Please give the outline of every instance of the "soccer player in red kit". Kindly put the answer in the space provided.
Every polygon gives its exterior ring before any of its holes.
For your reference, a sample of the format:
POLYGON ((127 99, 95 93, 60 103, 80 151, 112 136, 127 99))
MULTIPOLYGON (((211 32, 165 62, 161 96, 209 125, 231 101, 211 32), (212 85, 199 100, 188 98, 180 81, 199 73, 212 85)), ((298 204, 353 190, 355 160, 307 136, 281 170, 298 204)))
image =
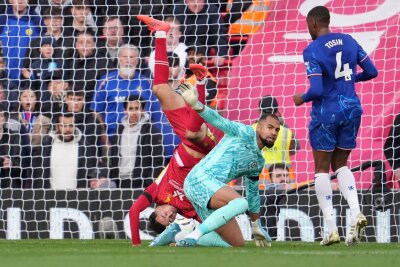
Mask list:
MULTIPOLYGON (((136 18, 147 24, 151 33, 155 32, 155 65, 153 91, 157 97, 165 114, 177 135, 181 138, 181 142, 175 150, 170 162, 153 184, 148 187, 132 206, 129 211, 132 240, 132 245, 136 246, 141 244, 139 233, 139 214, 154 202, 159 205, 155 211, 155 220, 163 226, 167 226, 175 220, 176 212, 187 218, 199 219, 192 205, 184 194, 183 189, 184 180, 190 171, 215 145, 215 140, 203 120, 175 91, 169 84, 170 69, 168 62, 166 47, 166 39, 170 26, 168 23, 156 20, 147 16, 140 15, 136 18)), ((199 99, 204 105, 205 101, 205 78, 207 74, 207 70, 204 66, 196 64, 189 67, 197 77, 197 87, 199 94, 199 99)))

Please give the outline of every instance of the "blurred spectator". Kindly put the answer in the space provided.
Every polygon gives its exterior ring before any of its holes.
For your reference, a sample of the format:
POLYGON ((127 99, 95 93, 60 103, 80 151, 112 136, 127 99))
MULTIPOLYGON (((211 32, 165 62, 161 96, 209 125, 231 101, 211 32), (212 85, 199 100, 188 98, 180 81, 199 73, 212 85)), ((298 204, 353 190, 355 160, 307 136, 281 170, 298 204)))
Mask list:
POLYGON ((41 111, 43 115, 53 121, 56 121, 56 118, 60 113, 62 109, 63 105, 64 98, 69 89, 69 82, 65 75, 62 71, 58 70, 59 71, 54 71, 53 75, 51 75, 50 81, 42 87, 40 94, 41 111))
MULTIPOLYGON (((32 132, 34 123, 35 123, 39 115, 39 104, 37 101, 37 97, 34 91, 29 88, 24 88, 20 93, 19 102, 20 106, 18 112, 16 117, 15 115, 15 119, 19 121, 24 129, 24 132, 29 134, 32 132)), ((14 117, 13 115, 10 117, 14 117)))
POLYGON ((51 78, 55 71, 61 71, 67 73, 69 68, 68 64, 62 59, 58 58, 54 58, 54 46, 53 48, 54 40, 50 37, 41 37, 40 44, 40 58, 36 58, 31 65, 31 69, 27 69, 23 68, 21 72, 23 77, 30 80, 31 84, 31 88, 37 91, 42 88, 44 83, 48 82, 51 78))
POLYGON ((107 63, 106 59, 98 56, 96 46, 95 39, 94 35, 90 32, 82 32, 77 34, 75 46, 77 52, 72 64, 73 68, 72 78, 73 82, 72 90, 77 91, 81 90, 85 92, 85 102, 88 103, 92 100, 94 91, 95 91, 96 82, 102 76, 107 73, 106 67, 107 63))
POLYGON ((237 1, 230 0, 227 6, 227 14, 226 18, 228 23, 230 24, 229 29, 229 34, 234 35, 250 35, 256 33, 264 24, 264 22, 268 15, 269 11, 269 0, 237 1))
POLYGON ((119 178, 121 188, 145 188, 151 184, 154 178, 158 177, 164 167, 162 138, 162 134, 153 124, 150 120, 150 115, 144 109, 146 102, 136 95, 132 95, 124 102, 124 109, 125 115, 118 127, 117 134, 112 137, 111 142, 112 146, 111 153, 111 160, 110 165, 112 178, 119 178))
POLYGON ((147 28, 142 26, 135 16, 140 15, 148 15, 157 17, 158 19, 162 19, 164 14, 168 13, 172 15, 172 5, 168 5, 175 1, 173 0, 151 0, 153 1, 145 0, 106 0, 107 6, 107 16, 118 16, 121 20, 123 25, 128 25, 127 31, 127 35, 129 38, 129 43, 139 48, 140 56, 141 58, 148 57, 151 51, 151 37, 147 28), (163 11, 169 9, 170 11, 163 11))
POLYGON ((71 0, 37 0, 37 5, 35 9, 35 12, 38 14, 43 16, 45 8, 46 9, 60 9, 62 12, 63 16, 71 16, 71 13, 66 11, 69 9, 67 7, 71 4, 71 0))
POLYGON ((8 90, 7 84, 8 85, 10 84, 7 78, 6 78, 2 81, 0 77, 0 103, 7 112, 10 112, 16 110, 18 106, 18 91, 16 90, 8 90))
POLYGON ((35 13, 33 9, 28 6, 28 0, 10 0, 10 5, 7 9, 6 14, 0 15, 0 39, 4 57, 9 78, 19 84, 20 76, 20 70, 23 66, 23 62, 26 51, 32 38, 40 35, 41 29, 41 17, 35 13))
POLYGON ((105 58, 107 61, 107 69, 110 71, 116 70, 118 67, 118 50, 121 45, 128 43, 124 38, 124 29, 121 21, 118 16, 111 16, 104 19, 102 34, 102 40, 99 44, 99 51, 98 58, 105 58))
POLYGON ((3 57, 3 49, 0 42, 0 82, 6 90, 18 90, 18 88, 16 84, 11 81, 10 80, 7 76, 6 65, 6 63, 3 57))
POLYGON ((387 139, 384 145, 384 153, 393 170, 396 179, 400 184, 400 113, 398 113, 391 128, 387 139))
MULTIPOLYGON (((171 27, 167 35, 166 41, 167 45, 167 52, 173 53, 177 55, 179 59, 179 65, 182 71, 184 71, 187 55, 186 51, 187 47, 184 43, 180 42, 181 37, 182 33, 180 28, 182 24, 176 18, 168 17, 164 20, 169 23, 170 23, 171 27)), ((148 64, 152 74, 154 74, 154 66, 155 54, 155 50, 153 50, 150 55, 148 64)), ((183 77, 183 73, 179 76, 183 77)), ((176 87, 171 87, 174 88, 176 87)))
POLYGON ((183 41, 187 46, 193 46, 200 47, 204 49, 214 48, 217 52, 217 55, 213 58, 215 66, 220 66, 223 64, 228 53, 227 29, 220 17, 219 11, 217 7, 213 5, 206 4, 204 0, 181 0, 175 4, 174 11, 175 15, 182 25, 183 41))
POLYGON ((78 33, 91 31, 94 35, 97 31, 97 28, 95 24, 90 22, 91 13, 90 8, 89 0, 72 0, 72 6, 71 4, 70 9, 72 16, 72 22, 64 23, 64 35, 67 36, 76 37, 78 33))
MULTIPOLYGON (((279 107, 276 98, 270 95, 266 95, 259 101, 260 114, 275 114, 279 118, 281 126, 280 130, 274 145, 272 148, 268 148, 264 147, 262 153, 265 159, 267 166, 271 164, 280 163, 285 163, 291 169, 291 162, 290 155, 294 155, 300 148, 300 142, 295 138, 294 134, 284 122, 284 119, 279 111, 279 107)), ((253 128, 257 127, 257 123, 253 124, 253 128)))
POLYGON ((20 127, 17 127, 21 134, 21 138, 24 144, 28 146, 32 146, 39 145, 43 137, 48 134, 51 126, 50 118, 43 116, 40 112, 40 104, 37 99, 37 96, 33 90, 27 87, 20 91, 19 100, 19 107, 17 113, 12 113, 11 118, 15 119, 19 123, 20 127))
POLYGON ((66 111, 74 114, 75 121, 75 125, 83 134, 86 138, 86 143, 91 146, 94 146, 97 151, 97 157, 100 158, 102 145, 105 145, 106 143, 101 141, 101 137, 105 135, 100 126, 100 122, 96 120, 92 113, 85 112, 84 107, 85 107, 84 94, 82 91, 68 91, 66 95, 65 106, 66 104, 66 111))
MULTIPOLYGON (((45 9, 54 9, 56 8, 61 9, 63 17, 65 18, 64 23, 65 27, 71 25, 73 20, 73 16, 71 12, 71 5, 73 1, 71 0, 38 0, 38 4, 35 10, 37 14, 43 15, 45 9)), ((91 26, 92 27, 96 27, 95 19, 91 11, 89 11, 89 13, 87 17, 87 25, 91 26)))
POLYGON ((13 131, 7 127, 7 123, 8 119, 4 109, 2 105, 0 105, 0 188, 5 188, 9 187, 18 188, 22 188, 23 183, 22 179, 26 176, 24 170, 26 167, 23 158, 27 156, 24 152, 19 132, 13 131))
POLYGON ((271 183, 266 185, 266 189, 288 190, 292 188, 292 186, 293 180, 290 179, 289 174, 289 169, 286 164, 282 163, 271 164, 268 170, 270 175, 270 179, 271 183))
POLYGON ((161 130, 164 135, 164 144, 169 146, 166 155, 172 155, 174 147, 174 134, 168 121, 162 112, 160 105, 157 99, 152 93, 148 78, 139 74, 136 69, 138 62, 139 51, 135 46, 129 45, 122 45, 119 50, 118 57, 119 69, 104 76, 98 81, 95 94, 90 108, 96 113, 96 117, 105 125, 107 133, 109 137, 116 133, 118 123, 120 123, 125 114, 123 104, 128 96, 132 94, 138 94, 147 102, 145 110, 150 112, 151 120, 155 123, 157 128, 161 130))
POLYGON ((89 186, 89 178, 93 177, 93 172, 96 166, 96 160, 95 149, 91 146, 86 144, 84 134, 75 126, 73 113, 64 113, 58 117, 58 121, 56 127, 56 131, 44 137, 41 146, 33 148, 33 158, 32 162, 33 172, 33 188, 49 188, 57 190, 70 190, 80 188, 85 188, 89 186))
POLYGON ((44 8, 42 16, 43 16, 44 25, 46 26, 46 32, 41 36, 32 40, 26 52, 24 64, 24 68, 30 69, 32 63, 35 59, 40 58, 40 50, 42 39, 46 37, 52 38, 53 42, 52 43, 54 50, 53 59, 59 59, 68 60, 72 58, 74 50, 73 49, 73 45, 74 41, 73 37, 65 37, 63 29, 63 21, 62 10, 58 7, 53 7, 51 8, 44 8))

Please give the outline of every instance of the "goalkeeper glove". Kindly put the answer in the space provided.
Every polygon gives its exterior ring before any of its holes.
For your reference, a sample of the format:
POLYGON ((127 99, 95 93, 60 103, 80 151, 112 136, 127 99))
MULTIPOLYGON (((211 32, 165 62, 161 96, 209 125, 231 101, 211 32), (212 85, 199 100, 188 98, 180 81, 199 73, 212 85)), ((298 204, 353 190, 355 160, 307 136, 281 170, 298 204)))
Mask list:
POLYGON ((176 90, 176 91, 185 101, 187 103, 196 111, 200 111, 204 109, 204 105, 200 102, 198 100, 198 93, 196 87, 192 85, 189 83, 184 83, 180 84, 176 90))
POLYGON ((270 247, 272 241, 267 231, 265 231, 262 227, 259 219, 258 218, 255 222, 251 221, 252 235, 253 233, 254 240, 257 247, 270 247))

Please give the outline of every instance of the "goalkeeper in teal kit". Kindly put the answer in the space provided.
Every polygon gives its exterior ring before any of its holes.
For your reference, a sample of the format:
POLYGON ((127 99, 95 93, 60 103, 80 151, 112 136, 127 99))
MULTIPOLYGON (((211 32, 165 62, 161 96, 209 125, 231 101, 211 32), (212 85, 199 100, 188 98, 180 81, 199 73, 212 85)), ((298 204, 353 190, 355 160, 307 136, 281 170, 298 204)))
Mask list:
POLYGON ((280 128, 279 120, 275 115, 269 114, 261 116, 255 133, 252 127, 223 118, 218 113, 199 102, 196 89, 189 84, 184 83, 178 87, 177 91, 193 109, 197 111, 207 122, 225 133, 224 137, 216 147, 191 170, 184 183, 184 193, 192 203, 202 221, 198 228, 177 243, 176 246, 195 246, 200 237, 214 230, 222 236, 228 235, 235 240, 233 246, 244 246, 244 240, 239 227, 234 217, 249 210, 253 235, 257 246, 269 246, 271 241, 267 232, 262 229, 259 221, 260 199, 258 187, 258 177, 264 166, 264 159, 260 151, 264 146, 272 147, 275 141, 280 128), (246 200, 232 188, 225 185, 230 181, 241 176, 245 176, 246 190, 246 200))

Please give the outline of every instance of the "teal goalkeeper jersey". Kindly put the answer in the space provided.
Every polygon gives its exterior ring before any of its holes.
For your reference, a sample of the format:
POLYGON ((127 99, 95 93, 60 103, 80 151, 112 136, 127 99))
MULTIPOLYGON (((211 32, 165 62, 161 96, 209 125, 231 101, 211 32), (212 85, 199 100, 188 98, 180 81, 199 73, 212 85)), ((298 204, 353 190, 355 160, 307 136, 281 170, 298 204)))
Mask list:
POLYGON ((214 149, 193 168, 192 172, 197 172, 202 173, 208 177, 213 177, 224 183, 227 183, 237 178, 244 176, 246 187, 246 197, 249 203, 249 211, 255 213, 259 213, 260 202, 258 186, 259 180, 259 175, 263 168, 265 162, 256 140, 256 134, 252 127, 241 123, 231 121, 222 117, 215 111, 205 106, 205 110, 199 114, 209 123, 215 127, 223 131, 225 135, 214 149))

